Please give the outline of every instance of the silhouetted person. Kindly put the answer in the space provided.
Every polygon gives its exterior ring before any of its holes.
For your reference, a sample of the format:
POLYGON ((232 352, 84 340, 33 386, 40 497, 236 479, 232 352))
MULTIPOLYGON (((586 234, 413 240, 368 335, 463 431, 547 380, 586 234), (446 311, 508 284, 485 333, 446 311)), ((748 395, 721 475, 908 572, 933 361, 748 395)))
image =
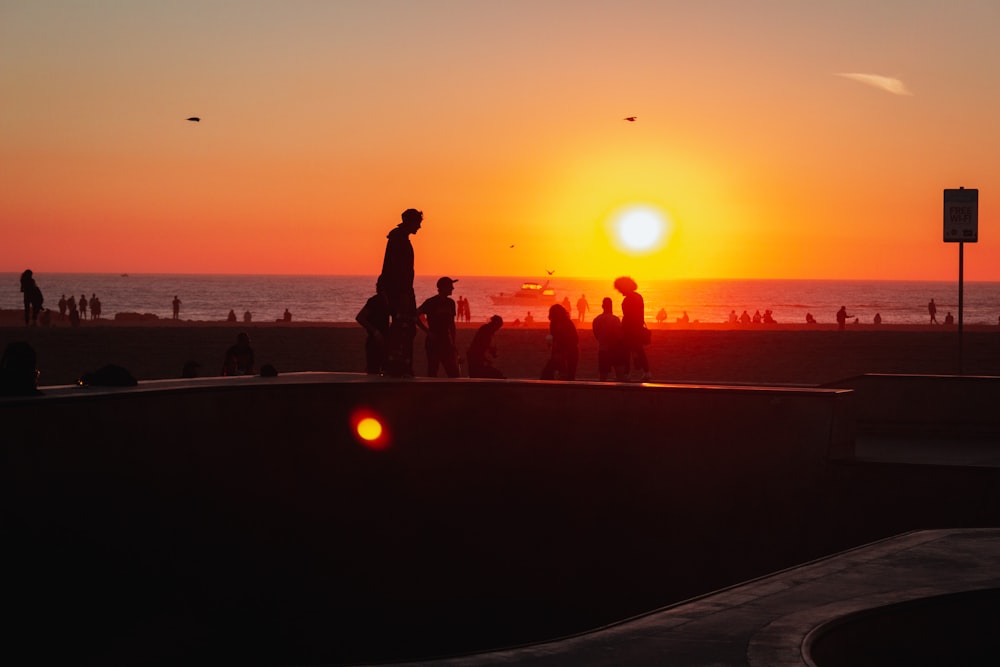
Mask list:
POLYGON ((84 294, 81 294, 78 303, 78 308, 80 313, 81 319, 86 320, 87 318, 88 301, 84 294))
POLYGON ((227 322, 229 322, 233 323, 237 322, 237 317, 234 311, 234 310, 231 309, 228 314, 227 317, 227 322))
POLYGON ((242 332, 238 334, 236 343, 227 349, 224 359, 222 370, 222 375, 226 376, 245 375, 252 375, 255 371, 255 366, 254 351, 250 345, 250 339, 248 334, 242 332))
POLYGON ((91 314, 91 319, 94 320, 100 319, 102 309, 100 299, 93 293, 89 303, 91 314))
POLYGON ((944 323, 946 325, 953 325, 954 323, 954 318, 951 312, 949 311, 948 311, 945 316, 944 323))
POLYGON ((36 351, 29 343, 22 341, 8 343, 0 359, 0 396, 29 396, 42 394, 37 388, 38 376, 36 351))
POLYGON ((773 317, 773 310, 767 309, 764 313, 762 320, 764 324, 775 324, 776 322, 773 317))
POLYGON ((836 318, 838 325, 838 330, 844 330, 845 328, 847 319, 854 316, 849 315, 846 310, 846 306, 842 306, 836 313, 836 318))
MULTIPOLYGON (((657 312, 656 317, 657 323, 662 325, 666 320, 668 316, 667 311, 663 307, 657 312)), ((731 317, 731 321, 735 321, 735 312, 733 312, 731 317)))
POLYGON ((686 311, 682 311, 682 316, 676 320, 678 321, 676 322, 683 324, 688 324, 689 322, 689 317, 686 311))
POLYGON ((292 315, 290 311, 286 308, 283 313, 282 320, 285 322, 291 322, 292 320, 292 315))
POLYGON ((460 377, 455 343, 456 329, 455 325, 456 313, 456 303, 450 296, 454 290, 454 284, 457 280, 442 276, 436 283, 438 294, 425 300, 417 310, 417 325, 426 331, 425 346, 428 366, 427 375, 436 378, 439 365, 443 368, 449 378, 460 377))
POLYGON ((762 316, 759 310, 760 309, 756 310, 755 309, 755 314, 753 315, 752 320, 753 324, 760 324, 762 321, 762 316))
POLYGON ((876 313, 873 319, 873 323, 876 325, 880 325, 882 323, 882 319, 880 313, 876 313))
POLYGON ((577 330, 567 310, 561 304, 553 304, 549 310, 550 332, 549 336, 551 343, 550 358, 542 370, 541 379, 546 380, 558 379, 563 380, 574 380, 579 356, 577 330))
POLYGON ((78 380, 78 385, 85 386, 124 387, 136 386, 138 382, 134 376, 124 367, 114 364, 108 364, 95 371, 85 372, 78 380))
POLYGON ((181 305, 181 301, 176 294, 172 301, 172 319, 176 320, 179 319, 179 314, 181 305))
POLYGON ((746 325, 751 323, 751 317, 747 311, 748 310, 744 310, 741 314, 739 320, 742 325, 746 325))
POLYGON ((252 320, 252 315, 250 311, 246 310, 243 315, 243 321, 246 323, 250 323, 252 320))
POLYGON ((937 308, 933 298, 929 302, 927 307, 930 318, 930 323, 933 324, 939 323, 937 322, 936 317, 937 308))
POLYGON ((578 320, 581 324, 585 321, 585 317, 589 309, 589 304, 585 296, 586 295, 581 295, 577 302, 578 320))
POLYGON ((606 381, 613 367, 617 381, 623 381, 627 378, 628 370, 627 354, 622 335, 621 321, 613 312, 612 298, 606 297, 602 301, 602 313, 596 316, 592 322, 592 331, 598 342, 598 368, 600 381, 606 381))
POLYGON ((644 346, 649 343, 648 334, 644 320, 644 301, 642 297, 637 291, 637 284, 632 278, 624 276, 617 278, 614 282, 614 286, 624 297, 621 305, 622 313, 622 326, 623 338, 630 364, 640 373, 639 381, 644 382, 650 380, 649 365, 644 346))
POLYGON ((807 324, 814 324, 817 322, 812 314, 807 312, 805 319, 807 324))
POLYGON ((390 315, 384 295, 376 294, 367 300, 365 304, 356 316, 356 320, 365 330, 367 334, 365 343, 366 369, 367 374, 377 375, 383 373, 386 350, 386 342, 389 334, 390 324, 390 315))
POLYGON ((33 272, 29 269, 23 272, 20 277, 20 290, 23 294, 24 315, 25 325, 33 324, 37 324, 38 315, 41 312, 44 299, 41 291, 33 277, 33 272))
POLYGON ((59 313, 60 315, 60 320, 64 319, 67 311, 67 301, 65 295, 63 294, 58 302, 59 313))
POLYGON ((498 369, 494 367, 490 357, 496 359, 497 351, 493 341, 494 334, 504 325, 501 316, 493 315, 488 322, 479 327, 467 351, 468 370, 470 378, 497 378, 501 379, 505 377, 498 369))
POLYGON ((728 320, 729 324, 737 324, 739 320, 735 310, 733 309, 730 313, 728 317, 728 320))
POLYGON ((69 320, 72 327, 78 327, 80 324, 80 316, 77 308, 75 299, 70 298, 67 300, 68 314, 69 320))
POLYGON ((528 311, 525 318, 524 323, 526 326, 534 323, 534 319, 530 311, 528 311))
POLYGON ((388 235, 382 270, 377 282, 377 291, 384 296, 390 313, 390 327, 385 366, 386 374, 394 377, 413 376, 413 343, 416 332, 416 302, 413 288, 414 270, 414 250, 409 237, 421 228, 423 217, 422 211, 410 208, 401 214, 401 221, 388 235))

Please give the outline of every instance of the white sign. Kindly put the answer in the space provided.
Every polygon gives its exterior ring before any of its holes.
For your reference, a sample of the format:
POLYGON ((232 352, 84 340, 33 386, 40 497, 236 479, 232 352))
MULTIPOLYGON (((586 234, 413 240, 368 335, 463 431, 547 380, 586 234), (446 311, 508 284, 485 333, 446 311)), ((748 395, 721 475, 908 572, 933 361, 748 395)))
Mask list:
POLYGON ((978 242, 978 189, 961 189, 944 189, 944 242, 978 242))

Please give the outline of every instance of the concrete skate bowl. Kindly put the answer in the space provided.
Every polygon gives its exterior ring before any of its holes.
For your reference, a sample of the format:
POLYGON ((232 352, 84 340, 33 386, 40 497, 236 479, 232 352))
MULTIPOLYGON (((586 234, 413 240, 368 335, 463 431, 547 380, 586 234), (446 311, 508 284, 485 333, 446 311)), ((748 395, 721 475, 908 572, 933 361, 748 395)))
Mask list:
POLYGON ((992 588, 921 598, 865 610, 827 622, 813 630, 806 639, 803 649, 808 664, 818 667, 861 667, 889 665, 1000 665, 1000 589, 992 588))

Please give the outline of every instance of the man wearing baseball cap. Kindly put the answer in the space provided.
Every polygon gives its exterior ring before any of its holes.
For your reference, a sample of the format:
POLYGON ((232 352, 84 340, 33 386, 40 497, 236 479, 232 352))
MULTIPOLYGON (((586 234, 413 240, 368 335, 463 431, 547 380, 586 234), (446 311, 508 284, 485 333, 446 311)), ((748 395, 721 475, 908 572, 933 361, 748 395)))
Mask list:
POLYGON ((427 353, 429 377, 436 377, 439 366, 443 366, 445 372, 448 377, 459 377, 459 372, 455 342, 456 302, 451 298, 456 280, 448 277, 440 277, 436 283, 438 294, 425 300, 417 310, 417 325, 426 332, 425 347, 427 353))

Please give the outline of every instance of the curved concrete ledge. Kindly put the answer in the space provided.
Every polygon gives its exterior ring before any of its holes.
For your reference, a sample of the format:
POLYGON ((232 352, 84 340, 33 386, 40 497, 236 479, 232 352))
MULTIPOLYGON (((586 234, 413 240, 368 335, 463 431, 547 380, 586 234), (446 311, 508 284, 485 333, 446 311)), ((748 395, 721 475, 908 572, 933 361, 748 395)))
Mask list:
MULTIPOLYGON (((990 596, 1000 581, 1000 529, 919 531, 880 541, 693 599, 599 630, 566 639, 506 650, 441 660, 403 663, 412 667, 475 667, 506 664, 529 665, 533 667, 666 664, 675 667, 738 665, 777 667, 824 667, 828 665, 921 664, 929 663, 899 663, 877 651, 853 653, 859 647, 841 643, 841 653, 824 655, 830 663, 815 662, 810 654, 815 638, 838 622, 845 622, 862 611, 952 594, 984 591, 990 596), (846 662, 835 663, 842 656, 846 662)), ((946 658, 933 664, 969 664, 956 661, 968 655, 985 656, 944 641, 933 645, 934 655, 946 658)), ((995 664, 996 633, 984 639, 987 661, 972 664, 995 664)), ((995 606, 979 622, 996 623, 997 611, 995 606)), ((988 609, 977 602, 971 611, 988 609)))

